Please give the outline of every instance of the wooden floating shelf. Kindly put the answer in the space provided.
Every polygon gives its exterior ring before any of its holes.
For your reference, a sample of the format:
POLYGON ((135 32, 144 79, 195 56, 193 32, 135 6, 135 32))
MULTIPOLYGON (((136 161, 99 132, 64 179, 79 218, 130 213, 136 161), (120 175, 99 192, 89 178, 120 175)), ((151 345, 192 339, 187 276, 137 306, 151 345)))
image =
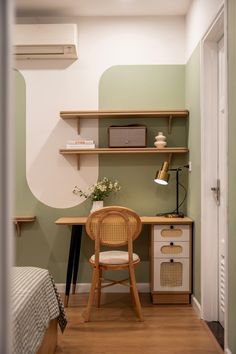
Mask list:
POLYGON ((13 221, 16 227, 16 230, 17 236, 20 236, 21 232, 21 224, 24 223, 34 222, 36 220, 36 216, 17 216, 15 217, 14 217, 13 221))
POLYGON ((153 148, 149 147, 151 148, 95 148, 85 149, 87 148, 79 149, 61 149, 59 150, 60 154, 65 155, 69 155, 90 154, 137 154, 144 153, 148 154, 153 153, 151 154, 168 153, 187 153, 189 148, 181 147, 165 148, 161 149, 153 148))
POLYGON ((79 157, 80 155, 103 154, 169 154, 169 162, 173 154, 180 153, 188 153, 188 148, 184 147, 170 147, 161 149, 153 148, 149 147, 151 148, 104 148, 82 149, 61 149, 59 150, 60 154, 65 155, 73 155, 77 156, 78 160, 78 170, 79 168, 79 157))
POLYGON ((59 116, 63 119, 77 119, 77 128, 79 134, 80 128, 80 119, 88 119, 119 118, 166 118, 169 120, 168 127, 168 132, 171 133, 171 124, 173 118, 187 118, 189 114, 189 110, 154 110, 146 111, 148 110, 138 111, 133 110, 123 111, 118 111, 114 110, 110 111, 106 110, 102 110, 100 111, 61 111, 59 116))
POLYGON ((60 111, 60 117, 64 119, 70 119, 74 118, 81 119, 79 118, 88 119, 92 119, 113 118, 168 118, 171 116, 174 118, 186 118, 189 114, 189 110, 175 110, 147 111, 120 111, 113 111, 104 110, 100 111, 60 111))

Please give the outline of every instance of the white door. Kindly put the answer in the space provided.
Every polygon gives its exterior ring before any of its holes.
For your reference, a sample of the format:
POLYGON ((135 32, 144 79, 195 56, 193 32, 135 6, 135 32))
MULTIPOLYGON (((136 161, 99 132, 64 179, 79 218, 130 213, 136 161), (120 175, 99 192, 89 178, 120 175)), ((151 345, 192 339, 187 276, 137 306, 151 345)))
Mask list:
POLYGON ((226 88, 225 79, 225 63, 224 42, 224 38, 222 38, 218 43, 218 108, 217 131, 218 137, 217 162, 217 173, 216 186, 213 187, 213 191, 218 209, 217 215, 218 233, 218 320, 224 328, 225 300, 225 240, 227 229, 227 178, 227 127, 225 111, 225 92, 226 88))
POLYGON ((227 180, 228 172, 227 149, 228 142, 227 105, 227 78, 226 63, 227 57, 226 52, 225 19, 224 9, 222 10, 209 28, 202 41, 201 52, 201 109, 202 107, 201 116, 201 317, 207 321, 219 321, 224 327, 224 320, 227 316, 227 242, 228 236, 227 221, 228 185, 227 180))

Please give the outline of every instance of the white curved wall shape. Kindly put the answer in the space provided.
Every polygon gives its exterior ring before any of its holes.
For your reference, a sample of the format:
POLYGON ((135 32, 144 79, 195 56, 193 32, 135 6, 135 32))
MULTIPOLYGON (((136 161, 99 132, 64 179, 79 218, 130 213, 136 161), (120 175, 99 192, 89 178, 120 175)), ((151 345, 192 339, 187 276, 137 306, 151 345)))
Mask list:
MULTIPOLYGON (((72 193, 74 185, 80 185, 83 189, 96 182, 98 175, 98 160, 96 155, 85 158, 81 156, 81 169, 77 170, 77 161, 75 157, 71 156, 66 158, 59 154, 59 149, 64 147, 67 141, 73 139, 78 139, 76 122, 75 120, 65 121, 60 118, 59 112, 64 109, 77 109, 81 108, 77 104, 81 99, 77 91, 79 73, 75 73, 71 68, 64 70, 42 71, 40 70, 28 71, 23 72, 26 82, 26 121, 27 139, 26 150, 27 178, 28 184, 32 192, 38 200, 51 207, 62 208, 70 207, 78 204, 80 199, 72 193)), ((98 136, 97 121, 94 121, 92 126, 91 122, 81 123, 81 136, 89 138, 98 141, 98 136)))
MULTIPOLYGON (((163 17, 87 18, 78 18, 78 47, 79 59, 67 68, 57 68, 58 62, 53 69, 34 69, 35 63, 28 61, 26 70, 24 63, 17 62, 17 67, 21 70, 26 82, 26 111, 27 139, 26 148, 27 178, 30 189, 37 199, 49 206, 57 208, 66 208, 74 206, 84 201, 72 193, 73 186, 78 185, 83 189, 96 182, 98 175, 98 156, 81 156, 81 169, 78 171, 75 157, 66 158, 59 154, 58 150, 64 147, 67 140, 78 138, 76 125, 76 121, 71 120, 71 122, 60 119, 59 112, 63 110, 98 110, 98 94, 99 80, 105 70, 114 65, 157 64, 185 64, 185 22, 184 17, 163 17)), ((92 138, 98 143, 98 120, 81 121, 81 137, 92 138)), ((44 23, 42 19, 37 19, 38 23, 44 23)), ((65 23, 70 22, 65 19, 60 20, 65 23)), ((54 22, 47 18, 47 23, 54 22)), ((52 60, 48 65, 52 66, 52 60)))

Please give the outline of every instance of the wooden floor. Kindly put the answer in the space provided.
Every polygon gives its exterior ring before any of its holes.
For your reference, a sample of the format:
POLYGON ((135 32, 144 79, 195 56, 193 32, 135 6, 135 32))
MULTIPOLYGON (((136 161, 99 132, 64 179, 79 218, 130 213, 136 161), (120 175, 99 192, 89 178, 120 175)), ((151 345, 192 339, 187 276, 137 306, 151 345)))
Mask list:
POLYGON ((105 302, 100 309, 94 308, 92 314, 92 321, 84 324, 81 314, 86 304, 88 294, 77 294, 70 297, 69 307, 65 309, 68 322, 67 327, 63 335, 59 333, 57 353, 75 354, 215 354, 224 353, 203 321, 199 320, 194 311, 190 305, 152 305, 148 294, 141 294, 141 300, 145 322, 138 322, 131 306, 128 294, 109 294, 103 295, 102 301, 105 302))

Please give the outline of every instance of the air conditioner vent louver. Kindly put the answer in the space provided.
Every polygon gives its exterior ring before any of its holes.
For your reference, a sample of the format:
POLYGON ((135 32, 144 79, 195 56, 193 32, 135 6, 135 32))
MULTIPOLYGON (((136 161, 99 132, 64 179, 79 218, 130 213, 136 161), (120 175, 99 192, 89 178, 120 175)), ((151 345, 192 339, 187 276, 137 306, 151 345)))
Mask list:
POLYGON ((76 25, 72 24, 46 24, 40 25, 36 24, 34 25, 15 25, 15 38, 14 53, 16 59, 78 59, 77 50, 76 43, 77 45, 76 25))

